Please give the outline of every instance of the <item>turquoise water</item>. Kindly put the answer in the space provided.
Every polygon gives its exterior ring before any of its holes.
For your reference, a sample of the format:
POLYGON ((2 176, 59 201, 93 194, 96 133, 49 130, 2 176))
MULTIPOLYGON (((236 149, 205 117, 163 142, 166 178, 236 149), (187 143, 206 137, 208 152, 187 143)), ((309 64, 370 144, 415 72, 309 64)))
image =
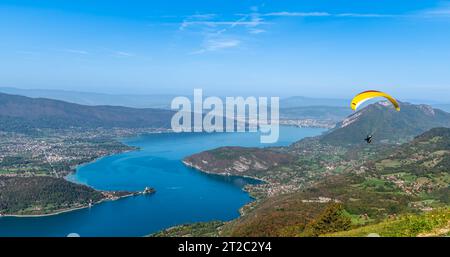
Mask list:
MULTIPOLYGON (((72 181, 85 184, 101 190, 142 190, 147 186, 155 188, 157 192, 151 195, 142 195, 101 203, 92 207, 56 215, 40 217, 0 217, 0 236, 65 236, 72 232, 84 236, 142 236, 175 225, 199 221, 230 220, 239 216, 238 209, 252 200, 242 189, 246 183, 259 183, 250 179, 203 174, 180 163, 184 157, 198 152, 223 146, 245 146, 262 147, 258 133, 226 133, 206 134, 186 133, 184 134, 153 134, 122 140, 126 144, 140 147, 140 150, 109 156, 79 167, 76 173, 66 178, 72 181)), ((271 146, 287 145, 304 137, 320 134, 324 129, 281 127, 279 141, 271 146)))

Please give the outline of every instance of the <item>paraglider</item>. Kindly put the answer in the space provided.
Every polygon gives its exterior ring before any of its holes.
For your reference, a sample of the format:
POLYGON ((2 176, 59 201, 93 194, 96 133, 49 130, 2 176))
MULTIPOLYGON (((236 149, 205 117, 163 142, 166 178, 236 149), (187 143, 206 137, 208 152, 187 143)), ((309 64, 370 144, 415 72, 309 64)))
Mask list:
POLYGON ((361 93, 355 96, 351 102, 351 106, 352 110, 357 110, 358 107, 362 104, 368 100, 379 97, 383 97, 389 100, 393 105, 397 111, 400 111, 400 107, 396 99, 395 100, 392 96, 380 91, 370 90, 361 93))
MULTIPOLYGON (((396 99, 389 95, 383 92, 374 90, 368 90, 370 91, 365 91, 357 95, 353 98, 351 102, 351 106, 352 110, 356 111, 360 105, 369 100, 375 98, 379 97, 383 97, 389 100, 398 112, 399 110, 400 112, 400 108, 399 104, 396 99)), ((369 144, 373 143, 372 142, 373 136, 372 134, 368 134, 366 138, 364 140, 369 144)))

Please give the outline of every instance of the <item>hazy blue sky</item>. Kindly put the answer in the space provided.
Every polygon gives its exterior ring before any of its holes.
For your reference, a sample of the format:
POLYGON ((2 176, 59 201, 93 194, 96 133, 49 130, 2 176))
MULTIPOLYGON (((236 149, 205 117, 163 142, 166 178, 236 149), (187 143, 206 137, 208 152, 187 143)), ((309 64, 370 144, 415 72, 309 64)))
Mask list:
POLYGON ((368 0, 252 1, 248 0, 160 1, 97 1, 91 0, 61 1, 8 1, 0 0, 0 86, 27 88, 45 88, 118 93, 192 93, 193 87, 203 88, 206 94, 237 95, 242 94, 264 95, 268 94, 285 96, 290 95, 349 97, 365 89, 385 90, 401 98, 436 98, 450 102, 450 1, 404 0, 368 0))

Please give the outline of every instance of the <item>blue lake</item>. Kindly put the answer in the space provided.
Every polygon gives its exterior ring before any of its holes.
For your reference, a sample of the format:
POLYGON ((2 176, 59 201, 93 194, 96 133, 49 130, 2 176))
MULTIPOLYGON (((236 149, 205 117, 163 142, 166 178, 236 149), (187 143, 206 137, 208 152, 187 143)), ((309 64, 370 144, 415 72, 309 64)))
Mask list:
POLYGON ((180 162, 184 157, 198 152, 223 146, 247 146, 255 147, 288 145, 302 138, 323 133, 323 129, 284 127, 280 127, 280 140, 274 145, 261 145, 259 133, 224 133, 202 134, 194 133, 172 134, 154 134, 121 140, 126 144, 139 147, 140 150, 104 157, 94 162, 79 167, 76 173, 66 178, 72 181, 85 184, 100 190, 120 190, 141 191, 147 186, 155 188, 157 193, 150 195, 141 195, 103 203, 87 208, 51 216, 35 217, 0 217, 0 236, 65 236, 72 232, 84 236, 143 236, 175 225, 200 221, 223 220, 230 220, 239 216, 239 208, 253 200, 242 189, 246 183, 258 183, 250 179, 205 174, 185 166, 180 162))

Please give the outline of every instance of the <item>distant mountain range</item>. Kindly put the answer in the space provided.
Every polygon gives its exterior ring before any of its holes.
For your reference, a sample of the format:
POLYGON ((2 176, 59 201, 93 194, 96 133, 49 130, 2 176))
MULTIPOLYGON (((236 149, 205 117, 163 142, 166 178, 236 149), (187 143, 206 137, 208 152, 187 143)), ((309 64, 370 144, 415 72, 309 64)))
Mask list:
POLYGON ((358 144, 365 143, 363 139, 368 135, 373 135, 374 142, 397 143, 405 142, 426 131, 436 127, 450 127, 450 114, 439 109, 435 109, 428 105, 417 105, 406 103, 401 103, 401 111, 395 111, 391 105, 384 102, 379 102, 368 106, 353 114, 337 124, 336 128, 325 135, 321 137, 321 141, 334 144, 358 144))
POLYGON ((163 94, 161 95, 136 95, 138 94, 121 95, 97 93, 85 92, 80 92, 60 90, 34 89, 22 89, 7 87, 0 87, 0 92, 8 94, 19 95, 35 98, 47 98, 85 105, 102 105, 123 106, 137 108, 152 108, 169 109, 171 101, 175 96, 163 94))
MULTIPOLYGON (((319 106, 326 107, 324 106, 333 107, 349 107, 350 103, 350 99, 328 98, 315 98, 299 96, 293 96, 286 98, 280 99, 280 108, 284 109, 289 108, 319 106)), ((431 100, 417 99, 401 99, 402 101, 407 102, 414 104, 426 104, 431 106, 435 108, 441 109, 446 111, 450 111, 450 103, 431 100)), ((362 107, 367 106, 371 104, 379 101, 379 99, 373 99, 366 102, 362 107)))
MULTIPOLYGON (((372 104, 347 117, 352 112, 348 106, 343 107, 322 105, 312 106, 305 106, 313 104, 324 104, 324 100, 330 104, 345 104, 338 99, 316 99, 301 97, 294 97, 282 100, 280 115, 281 119, 305 119, 328 120, 339 122, 335 128, 321 138, 325 142, 336 144, 350 144, 361 143, 367 135, 373 135, 375 142, 404 142, 434 127, 450 127, 450 114, 439 109, 435 109, 428 105, 417 105, 406 103, 401 104, 401 111, 397 112, 383 102, 372 104), (295 103, 298 107, 284 107, 295 103)), ((37 128, 65 128, 72 127, 93 128, 100 127, 109 128, 113 127, 134 128, 169 128, 173 111, 153 108, 135 108, 105 105, 91 106, 44 98, 32 98, 23 96, 0 93, 0 129, 7 131, 22 131, 37 128)), ((36 94, 44 92, 36 90, 36 94)), ((98 94, 105 97, 110 95, 98 94)), ((65 91, 53 91, 61 93, 65 91)), ((113 101, 113 97, 107 101, 113 101)))
POLYGON ((324 120, 328 120, 336 122, 339 122, 352 113, 352 111, 349 107, 329 106, 299 106, 301 107, 280 108, 280 119, 305 119, 324 120))
POLYGON ((293 96, 291 97, 285 98, 280 100, 280 107, 283 108, 303 107, 308 106, 331 106, 346 107, 349 105, 349 101, 345 99, 323 98, 314 98, 299 96, 293 96))
MULTIPOLYGON (((10 87, 0 87, 0 92, 10 94, 26 96, 36 98, 48 98, 86 105, 115 105, 139 108, 169 108, 171 100, 178 95, 172 94, 114 94, 106 93, 86 92, 52 89, 25 89, 10 87)), ((280 99, 280 108, 286 108, 312 106, 319 106, 348 107, 350 99, 338 98, 322 98, 298 96, 293 96, 280 99)), ((416 104, 428 104, 436 108, 450 108, 450 103, 430 100, 412 99, 404 99, 402 100, 416 104)), ((218 96, 222 98, 225 96, 218 96)))
POLYGON ((433 106, 433 107, 443 110, 447 112, 450 112, 450 104, 436 104, 434 105, 433 106))
MULTIPOLYGON (((124 95, 86 92, 69 91, 67 90, 43 89, 22 89, 10 87, 0 87, 0 92, 8 94, 19 95, 35 98, 47 98, 85 105, 112 105, 139 108, 170 108, 171 100, 177 95, 164 94, 146 95, 132 94, 124 95)), ((348 101, 344 99, 329 99, 311 98, 299 96, 294 96, 292 97, 284 98, 280 100, 280 107, 283 108, 302 107, 307 106, 339 106, 343 107, 348 105, 348 101)))
MULTIPOLYGON (((8 94, 25 96, 33 98, 46 98, 84 105, 91 105, 89 106, 101 105, 122 106, 136 108, 147 108, 170 109, 171 100, 177 95, 163 94, 148 95, 128 94, 123 95, 113 94, 69 91, 63 90, 35 89, 22 89, 10 87, 0 87, 0 92, 8 94)), ((351 110, 348 108, 349 104, 349 99, 330 98, 317 98, 298 96, 294 96, 280 99, 280 115, 282 119, 295 119, 299 120, 304 119, 327 120, 338 122, 351 114, 351 110)), ((407 100, 412 103, 426 103, 432 106, 450 112, 450 104, 435 102, 436 101, 407 100)), ((376 102, 370 100, 366 105, 376 102)), ((187 97, 192 98, 189 94, 187 97)))
POLYGON ((140 109, 126 107, 112 106, 88 106, 61 101, 43 98, 32 98, 21 96, 0 93, 0 130, 6 131, 23 132, 38 128, 53 128, 57 129, 74 127, 89 128, 95 128, 100 127, 109 128, 113 127, 134 128, 169 128, 171 119, 173 112, 168 110, 154 109, 150 108, 140 109))

